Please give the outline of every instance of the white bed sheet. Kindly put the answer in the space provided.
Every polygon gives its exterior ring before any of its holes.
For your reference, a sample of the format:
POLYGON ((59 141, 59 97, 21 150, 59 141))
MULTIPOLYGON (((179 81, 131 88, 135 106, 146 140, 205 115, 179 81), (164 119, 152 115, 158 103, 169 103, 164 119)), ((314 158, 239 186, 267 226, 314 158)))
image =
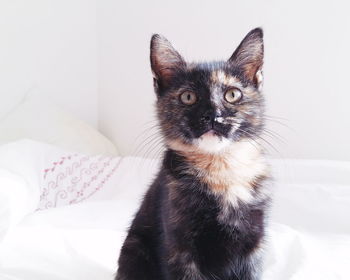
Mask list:
MULTIPOLYGON (((122 159, 118 168, 104 188, 82 203, 39 211, 29 215, 8 233, 0 245, 0 280, 112 280, 117 267, 118 253, 126 234, 126 230, 138 206, 143 194, 155 175, 158 163, 154 160, 128 157, 122 159)), ((272 164, 276 179, 274 190, 274 203, 271 213, 271 222, 268 229, 267 252, 263 280, 350 280, 350 225, 349 221, 350 207, 350 163, 313 161, 274 160, 272 164)))

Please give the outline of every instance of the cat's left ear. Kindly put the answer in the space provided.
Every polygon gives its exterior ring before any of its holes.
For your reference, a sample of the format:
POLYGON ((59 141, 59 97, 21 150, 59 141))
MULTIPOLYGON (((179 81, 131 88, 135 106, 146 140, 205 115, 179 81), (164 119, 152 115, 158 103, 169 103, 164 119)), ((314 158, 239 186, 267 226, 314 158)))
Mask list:
POLYGON ((150 54, 151 66, 153 74, 154 74, 155 90, 159 92, 159 87, 167 87, 171 82, 176 74, 177 73, 184 70, 186 66, 185 62, 181 55, 177 52, 168 40, 164 37, 158 34, 152 35, 150 50, 150 54))
POLYGON ((256 28, 249 32, 246 36, 242 41, 228 61, 229 64, 242 70, 245 77, 251 82, 259 89, 261 89, 263 80, 262 71, 264 53, 263 30, 260 28, 256 28))

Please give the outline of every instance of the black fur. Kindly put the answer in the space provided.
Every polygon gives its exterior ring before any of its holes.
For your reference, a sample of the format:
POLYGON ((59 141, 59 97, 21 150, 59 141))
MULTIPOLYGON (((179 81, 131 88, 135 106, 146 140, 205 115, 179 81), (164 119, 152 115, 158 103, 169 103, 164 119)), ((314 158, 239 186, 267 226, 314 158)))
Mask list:
MULTIPOLYGON (((224 206, 224 195, 217 195, 205 176, 200 173, 188 153, 175 149, 170 144, 164 155, 162 166, 154 182, 150 187, 132 223, 120 254, 118 271, 115 280, 260 280, 261 260, 261 251, 264 235, 264 229, 269 198, 263 193, 268 175, 263 173, 249 182, 253 198, 248 202, 240 201, 235 205, 224 206)), ((155 90, 158 96, 157 108, 163 135, 168 141, 177 140, 191 148, 199 137, 211 129, 221 139, 226 138, 234 143, 247 138, 254 142, 264 126, 260 118, 263 111, 263 100, 260 93, 256 94, 259 82, 254 74, 262 68, 262 52, 249 55, 250 50, 257 51, 256 44, 262 44, 262 29, 255 29, 248 34, 229 61, 206 64, 187 65, 179 54, 171 47, 170 43, 157 35, 153 37, 151 47, 151 63, 155 78, 155 90), (218 70, 239 79, 244 91, 248 87, 254 88, 255 93, 243 97, 239 104, 226 104, 221 96, 227 89, 227 85, 218 85, 216 93, 220 98, 220 117, 230 117, 238 120, 242 131, 234 130, 230 123, 215 123, 215 119, 218 115, 216 108, 210 100, 213 96, 211 84, 211 73, 218 70), (198 101, 192 106, 181 104, 176 94, 184 89, 194 91, 198 94, 198 101), (209 113, 216 115, 206 122, 202 117, 209 113), (157 47, 163 47, 167 48, 157 54, 157 47), (163 45, 157 46, 156 40, 161 40, 163 45), (249 111, 248 115, 242 113, 249 111)), ((207 160, 205 154, 202 160, 207 160)))

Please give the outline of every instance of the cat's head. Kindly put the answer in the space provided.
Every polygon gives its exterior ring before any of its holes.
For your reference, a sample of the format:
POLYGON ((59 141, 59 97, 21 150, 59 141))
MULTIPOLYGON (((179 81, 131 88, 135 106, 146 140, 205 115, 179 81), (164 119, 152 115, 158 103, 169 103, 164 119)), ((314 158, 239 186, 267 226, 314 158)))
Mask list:
POLYGON ((216 153, 233 143, 245 139, 254 139, 260 135, 263 125, 263 97, 261 93, 263 57, 264 52, 263 43, 263 33, 261 29, 257 28, 248 33, 241 43, 227 61, 204 63, 187 63, 165 38, 159 35, 153 35, 151 42, 151 65, 154 76, 154 86, 157 97, 157 111, 163 135, 168 146, 179 149, 183 147, 191 147, 211 153, 216 153))

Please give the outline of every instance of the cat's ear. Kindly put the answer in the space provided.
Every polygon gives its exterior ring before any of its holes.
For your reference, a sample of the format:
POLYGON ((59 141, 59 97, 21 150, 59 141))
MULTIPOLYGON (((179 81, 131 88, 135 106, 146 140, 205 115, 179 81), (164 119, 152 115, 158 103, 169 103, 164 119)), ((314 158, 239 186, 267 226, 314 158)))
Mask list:
POLYGON ((261 28, 257 28, 250 31, 245 37, 235 51, 228 61, 232 66, 239 68, 243 71, 244 76, 250 81, 254 83, 260 89, 262 82, 262 70, 264 54, 263 31, 261 28))
POLYGON ((158 34, 154 34, 151 39, 150 54, 151 66, 154 77, 155 87, 165 87, 169 84, 176 73, 185 69, 186 64, 184 60, 181 56, 173 47, 169 41, 164 37, 158 34))

